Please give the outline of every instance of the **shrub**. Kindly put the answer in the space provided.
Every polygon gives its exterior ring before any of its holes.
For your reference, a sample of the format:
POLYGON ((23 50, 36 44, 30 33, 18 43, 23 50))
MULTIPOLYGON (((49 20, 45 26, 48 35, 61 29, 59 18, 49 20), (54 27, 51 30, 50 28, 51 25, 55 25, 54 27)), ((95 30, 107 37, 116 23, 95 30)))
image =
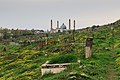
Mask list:
POLYGON ((115 52, 118 54, 120 54, 120 49, 116 49, 115 52))
POLYGON ((71 54, 68 54, 64 55, 60 55, 52 58, 49 63, 51 64, 60 63, 67 63, 76 62, 77 61, 77 57, 75 55, 71 54))

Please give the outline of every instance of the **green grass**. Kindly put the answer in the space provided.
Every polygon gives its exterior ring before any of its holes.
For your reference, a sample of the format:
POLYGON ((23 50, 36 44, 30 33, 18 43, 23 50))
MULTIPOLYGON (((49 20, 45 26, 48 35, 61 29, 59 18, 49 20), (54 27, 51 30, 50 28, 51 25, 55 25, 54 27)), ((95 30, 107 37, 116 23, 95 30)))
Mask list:
POLYGON ((52 58, 51 59, 49 62, 50 64, 63 63, 68 63, 77 62, 77 57, 75 55, 71 54, 64 54, 66 55, 62 55, 56 56, 52 58))
POLYGON ((66 33, 51 34, 48 36, 53 36, 54 38, 50 40, 53 41, 54 41, 58 39, 58 37, 63 41, 59 42, 55 43, 57 44, 53 44, 46 46, 43 48, 39 50, 33 50, 33 48, 39 43, 36 43, 24 46, 6 45, 0 44, 0 54, 5 54, 2 56, 0 56, 0 80, 6 80, 4 79, 11 80, 56 80, 70 80, 70 76, 71 77, 73 76, 69 73, 74 73, 73 75, 77 78, 71 80, 107 80, 108 74, 108 64, 113 64, 114 68, 118 74, 119 79, 118 80, 120 79, 120 63, 119 65, 120 59, 120 45, 118 45, 120 43, 119 38, 120 29, 118 28, 116 28, 117 32, 113 33, 115 34, 114 42, 111 34, 110 29, 105 27, 106 28, 98 28, 100 29, 93 32, 89 32, 87 31, 79 33, 76 32, 75 35, 76 43, 81 43, 79 44, 72 44, 72 45, 64 40, 64 36, 68 36, 70 34, 66 33), (48 60, 50 60, 50 63, 54 64, 57 63, 73 63, 67 67, 68 69, 58 74, 47 74, 41 77, 41 65, 45 63, 48 60), (89 59, 85 59, 85 49, 84 51, 85 45, 85 38, 94 34, 93 48, 92 51, 93 54, 91 58, 89 59), (115 48, 115 53, 118 55, 114 57, 113 57, 111 53, 112 52, 111 49, 112 44, 113 44, 117 45, 115 48), (7 51, 2 53, 3 47, 7 47, 7 51), (76 61, 78 60, 82 61, 79 63, 76 61), (104 39, 98 39, 100 38, 106 38, 104 39), (85 76, 81 75, 84 74, 85 74, 85 76))

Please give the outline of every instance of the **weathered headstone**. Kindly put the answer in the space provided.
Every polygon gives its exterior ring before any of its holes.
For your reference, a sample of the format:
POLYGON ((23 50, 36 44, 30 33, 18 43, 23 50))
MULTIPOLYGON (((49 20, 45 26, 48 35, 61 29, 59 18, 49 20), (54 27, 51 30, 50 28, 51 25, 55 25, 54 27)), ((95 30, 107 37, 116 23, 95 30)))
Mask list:
POLYGON ((71 64, 72 63, 68 63, 58 64, 48 64, 49 62, 48 60, 46 63, 41 66, 41 71, 42 75, 52 73, 52 74, 56 74, 61 72, 67 69, 67 66, 71 64))
POLYGON ((90 58, 92 54, 92 49, 93 37, 90 37, 86 39, 86 43, 85 52, 85 58, 90 58))

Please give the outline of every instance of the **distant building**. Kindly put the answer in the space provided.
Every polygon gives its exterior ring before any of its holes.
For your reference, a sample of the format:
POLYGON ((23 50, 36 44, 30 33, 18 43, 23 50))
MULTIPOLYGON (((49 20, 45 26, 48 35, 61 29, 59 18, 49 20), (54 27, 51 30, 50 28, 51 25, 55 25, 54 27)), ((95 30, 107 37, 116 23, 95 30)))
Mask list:
POLYGON ((53 23, 51 19, 51 28, 50 33, 65 32, 68 31, 72 30, 71 29, 71 20, 69 18, 69 29, 67 29, 66 25, 63 23, 59 28, 59 21, 57 21, 57 28, 53 29, 53 23))
POLYGON ((0 37, 4 36, 2 35, 4 34, 0 33, 0 37))
POLYGON ((2 26, 0 29, 0 37, 3 37, 3 33, 1 32, 2 30, 2 26))
POLYGON ((40 34, 44 33, 44 30, 35 30, 35 34, 40 34))
POLYGON ((53 29, 49 32, 54 33, 59 32, 63 32, 67 31, 67 28, 65 24, 63 23, 60 28, 53 29))

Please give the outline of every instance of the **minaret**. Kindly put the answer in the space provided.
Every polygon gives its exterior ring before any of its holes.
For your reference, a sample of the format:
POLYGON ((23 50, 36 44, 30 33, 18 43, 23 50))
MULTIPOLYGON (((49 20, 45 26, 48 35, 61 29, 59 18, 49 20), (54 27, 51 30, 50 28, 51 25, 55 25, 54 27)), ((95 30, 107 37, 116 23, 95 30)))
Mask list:
POLYGON ((59 29, 59 21, 57 21, 57 29, 59 29))
POLYGON ((71 28, 71 20, 69 18, 69 31, 71 28))
POLYGON ((75 42, 75 36, 74 38, 75 30, 75 19, 74 21, 74 26, 73 24, 74 29, 73 30, 73 35, 72 33, 73 37, 73 41, 75 42))
POLYGON ((53 29, 53 23, 51 19, 51 32, 53 29))
POLYGON ((75 19, 74 21, 74 31, 75 29, 75 19))

